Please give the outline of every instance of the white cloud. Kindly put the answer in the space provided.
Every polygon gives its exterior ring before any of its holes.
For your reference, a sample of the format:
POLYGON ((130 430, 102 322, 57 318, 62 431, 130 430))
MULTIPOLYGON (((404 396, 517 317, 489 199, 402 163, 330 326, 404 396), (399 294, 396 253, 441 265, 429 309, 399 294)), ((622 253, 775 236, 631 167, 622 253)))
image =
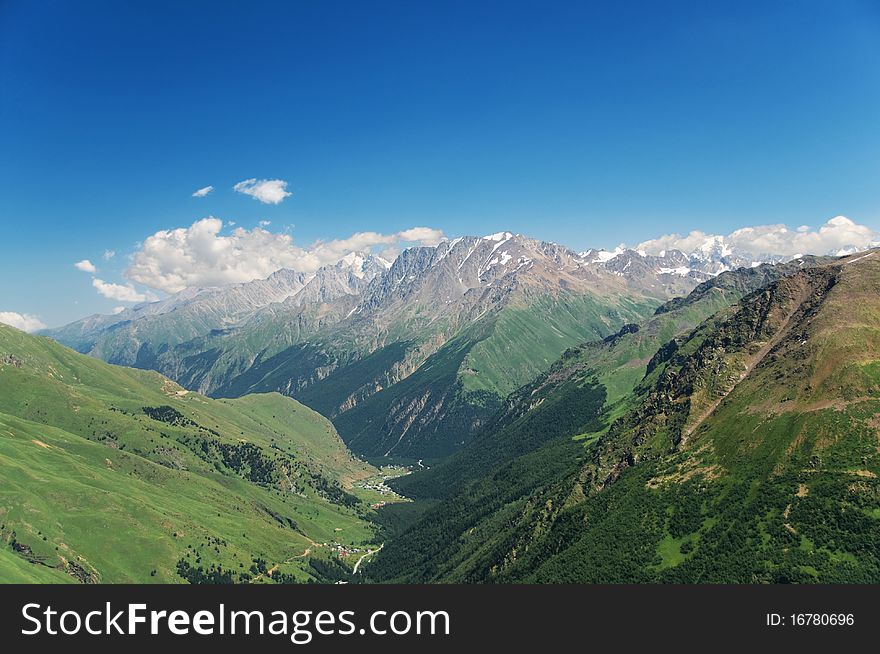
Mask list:
POLYGON ((258 223, 259 226, 264 228, 269 226, 270 224, 271 226, 271 221, 267 220, 260 220, 258 223))
POLYGON ((214 189, 214 187, 210 185, 199 189, 192 193, 192 197, 197 197, 199 198, 204 197, 211 193, 214 189))
POLYGON ((85 259, 75 263, 74 265, 78 270, 89 273, 96 273, 96 268, 92 262, 87 259, 85 259))
POLYGON ((652 255, 656 255, 663 251, 674 249, 679 250, 685 253, 689 253, 693 251, 708 240, 715 236, 699 230, 695 230, 690 232, 687 236, 682 236, 678 234, 669 234, 665 235, 639 243, 635 249, 644 251, 652 255))
POLYGON ((416 227, 399 232, 398 235, 403 242, 419 242, 424 245, 428 245, 435 246, 445 237, 443 232, 437 229, 422 227, 416 227))
POLYGON ((112 314, 115 315, 122 313, 125 309, 125 307, 123 306, 117 306, 112 309, 112 314))
POLYGON ((238 183, 234 185, 233 189, 238 192, 251 196, 263 203, 268 204, 279 204, 286 198, 293 194, 287 191, 286 192, 287 182, 279 179, 269 180, 257 180, 255 177, 238 183))
POLYGON ((4 323, 26 332, 31 332, 46 328, 46 326, 38 317, 28 314, 21 314, 14 312, 0 311, 0 323, 4 323))
POLYGON ((371 251, 373 247, 392 248, 404 243, 434 244, 444 237, 440 230, 419 227, 392 234, 373 232, 358 232, 347 238, 317 242, 306 248, 294 244, 292 236, 286 233, 272 233, 261 227, 248 230, 238 226, 227 235, 222 235, 223 222, 219 218, 209 217, 195 222, 190 227, 159 231, 145 239, 125 273, 127 278, 151 288, 172 293, 193 286, 215 286, 263 278, 284 267, 307 273, 313 272, 322 266, 335 263, 353 251, 371 251))
POLYGON ((139 302, 150 301, 158 299, 153 293, 142 293, 138 291, 130 284, 124 285, 107 282, 95 277, 92 281, 94 288, 104 297, 124 302, 139 302))
POLYGON ((117 253, 113 250, 109 250, 109 249, 104 251, 103 255, 103 259, 107 261, 111 260, 116 254, 117 253))
POLYGON ((655 255, 664 250, 677 249, 689 254, 711 239, 723 239, 732 246, 755 255, 792 256, 798 254, 833 254, 844 251, 865 249, 872 246, 880 239, 880 235, 868 226, 858 224, 843 216, 836 216, 816 230, 804 225, 792 230, 783 224, 765 225, 741 228, 724 237, 695 230, 684 236, 670 234, 642 242, 636 247, 655 255))

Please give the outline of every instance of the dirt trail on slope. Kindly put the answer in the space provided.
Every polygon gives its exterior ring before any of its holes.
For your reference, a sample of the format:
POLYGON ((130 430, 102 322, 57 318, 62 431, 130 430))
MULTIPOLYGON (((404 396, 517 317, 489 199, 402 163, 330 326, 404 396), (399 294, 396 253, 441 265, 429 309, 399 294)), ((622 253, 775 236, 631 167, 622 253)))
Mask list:
POLYGON ((744 380, 775 346, 779 344, 789 333, 792 319, 799 311, 809 297, 813 290, 807 283, 800 290, 797 300, 793 302, 791 310, 787 312, 781 324, 774 335, 757 353, 746 360, 746 367, 736 382, 697 416, 693 423, 684 429, 680 447, 685 445, 689 436, 695 432, 716 410, 721 403, 744 380))
POLYGON ((275 572, 279 569, 281 565, 292 563, 294 560, 307 557, 311 554, 313 547, 322 547, 322 545, 303 535, 303 537, 307 539, 311 545, 305 549, 303 553, 298 555, 293 556, 279 563, 275 564, 264 573, 261 573, 252 579, 251 582, 252 583, 260 579, 265 575, 271 578, 275 572))

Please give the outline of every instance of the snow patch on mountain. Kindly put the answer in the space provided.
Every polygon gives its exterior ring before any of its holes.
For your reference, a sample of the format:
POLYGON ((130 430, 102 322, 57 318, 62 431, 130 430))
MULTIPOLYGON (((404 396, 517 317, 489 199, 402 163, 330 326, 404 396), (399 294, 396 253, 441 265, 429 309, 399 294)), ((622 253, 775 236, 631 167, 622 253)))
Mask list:
POLYGON ((692 272, 691 268, 683 266, 675 268, 660 268, 658 272, 661 274, 672 274, 682 276, 686 276, 692 272))
POLYGON ((579 253, 579 257, 590 262, 606 263, 614 259, 625 252, 626 248, 621 245, 611 251, 608 251, 604 249, 596 249, 592 248, 586 251, 579 253))

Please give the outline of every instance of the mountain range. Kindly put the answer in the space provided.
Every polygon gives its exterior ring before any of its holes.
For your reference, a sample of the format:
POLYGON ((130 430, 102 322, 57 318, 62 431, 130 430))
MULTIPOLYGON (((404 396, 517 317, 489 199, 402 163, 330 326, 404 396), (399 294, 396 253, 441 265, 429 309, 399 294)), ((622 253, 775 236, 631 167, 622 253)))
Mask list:
POLYGON ((877 435, 880 412, 880 258, 875 250, 845 256, 749 257, 714 236, 691 252, 629 250, 574 252, 559 245, 505 232, 404 250, 393 262, 357 252, 310 275, 282 269, 264 280, 218 288, 193 289, 110 316, 94 316, 38 337, 0 326, 0 456, 6 481, 0 506, 0 579, 21 581, 375 582, 658 582, 691 583, 876 582, 880 577, 880 447, 877 435), (120 556, 119 537, 139 542, 137 557, 120 556), (357 578, 346 556, 371 557, 357 578))
POLYGON ((393 263, 359 252, 309 275, 281 269, 266 279, 214 289, 187 289, 160 302, 145 304, 112 316, 93 316, 45 334, 79 351, 116 364, 155 369, 189 389, 220 397, 234 397, 253 392, 275 391, 294 397, 332 419, 351 449, 368 456, 443 457, 460 448, 495 413, 506 395, 546 370, 566 348, 613 333, 623 325, 647 317, 658 305, 731 268, 760 265, 715 240, 689 254, 670 249, 656 256, 633 250, 574 252, 562 246, 504 232, 483 237, 465 237, 404 251, 393 263))

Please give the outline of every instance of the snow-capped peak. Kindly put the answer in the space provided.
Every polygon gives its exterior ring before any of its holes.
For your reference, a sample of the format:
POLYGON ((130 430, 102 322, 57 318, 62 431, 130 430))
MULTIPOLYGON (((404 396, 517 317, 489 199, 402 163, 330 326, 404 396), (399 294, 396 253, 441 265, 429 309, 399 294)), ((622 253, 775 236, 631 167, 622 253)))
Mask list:
POLYGON ((364 265, 366 261, 366 256, 360 252, 352 252, 341 258, 339 264, 340 264, 351 269, 351 273, 357 277, 362 279, 364 276, 364 265))
POLYGON ((705 258, 721 258, 729 256, 734 252, 724 236, 710 236, 704 242, 700 244, 689 254, 693 256, 705 258))
POLYGON ((625 252, 625 248, 621 245, 610 251, 603 249, 593 249, 580 253, 580 257, 587 259, 592 258, 593 261, 600 263, 606 263, 614 259, 625 252))
POLYGON ((484 240, 488 240, 496 242, 500 242, 508 240, 513 237, 513 233, 505 231, 492 234, 482 237, 484 240))
POLYGON ((351 274, 360 279, 371 278, 376 274, 391 267, 391 263, 379 256, 358 251, 354 251, 341 258, 336 265, 338 269, 349 269, 351 274))
POLYGON ((359 252, 352 252, 342 257, 341 261, 348 265, 358 267, 362 266, 366 258, 363 253, 359 252))

